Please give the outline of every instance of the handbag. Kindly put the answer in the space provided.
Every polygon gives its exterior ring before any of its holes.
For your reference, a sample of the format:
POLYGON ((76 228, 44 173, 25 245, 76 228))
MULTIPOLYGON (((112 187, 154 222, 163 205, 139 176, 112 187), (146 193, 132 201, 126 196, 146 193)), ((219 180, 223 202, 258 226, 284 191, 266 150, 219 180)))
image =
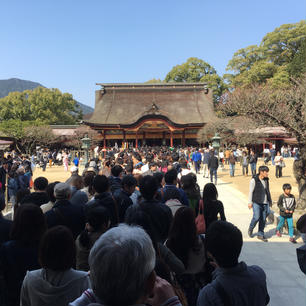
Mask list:
POLYGON ((204 215, 204 204, 202 198, 199 202, 199 206, 198 215, 195 220, 196 225, 197 229, 197 233, 200 234, 204 234, 206 230, 206 225, 204 215))
POLYGON ((280 166, 281 167, 283 168, 287 166, 286 165, 284 161, 281 161, 280 166))

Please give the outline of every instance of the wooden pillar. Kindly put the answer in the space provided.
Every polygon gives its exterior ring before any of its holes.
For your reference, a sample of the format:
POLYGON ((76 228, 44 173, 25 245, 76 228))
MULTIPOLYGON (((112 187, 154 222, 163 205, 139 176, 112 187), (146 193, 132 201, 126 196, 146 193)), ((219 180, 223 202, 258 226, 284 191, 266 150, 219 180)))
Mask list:
POLYGON ((106 130, 104 130, 103 133, 103 146, 105 150, 106 148, 106 130))
POLYGON ((184 148, 185 144, 185 130, 183 130, 182 133, 182 143, 181 143, 184 148))
POLYGON ((165 147, 166 143, 166 133, 167 132, 163 131, 162 136, 162 145, 164 145, 165 147))
POLYGON ((263 153, 265 149, 265 143, 263 143, 263 153))
POLYGON ((124 129, 123 132, 123 148, 126 148, 126 133, 124 129))
POLYGON ((173 147, 173 132, 171 129, 170 134, 170 146, 173 147))
POLYGON ((143 138, 142 145, 145 146, 146 144, 146 139, 145 138, 146 134, 144 130, 143 134, 143 138))
POLYGON ((138 147, 138 131, 136 131, 136 135, 135 144, 136 150, 138 147))

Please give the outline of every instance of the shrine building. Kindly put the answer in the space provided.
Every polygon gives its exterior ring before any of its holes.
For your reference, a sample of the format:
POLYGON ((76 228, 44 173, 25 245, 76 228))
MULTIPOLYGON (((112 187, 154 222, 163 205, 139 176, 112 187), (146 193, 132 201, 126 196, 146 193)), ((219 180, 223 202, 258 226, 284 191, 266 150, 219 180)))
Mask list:
POLYGON ((213 108, 212 91, 205 83, 165 83, 149 84, 143 83, 129 84, 105 84, 97 83, 101 88, 95 92, 95 108, 91 117, 83 123, 98 131, 101 137, 101 145, 105 147, 114 146, 116 142, 120 146, 128 144, 137 147, 141 145, 147 145, 151 146, 160 145, 166 145, 170 146, 177 145, 193 145, 197 144, 197 132, 208 122, 214 120, 215 116, 213 108))

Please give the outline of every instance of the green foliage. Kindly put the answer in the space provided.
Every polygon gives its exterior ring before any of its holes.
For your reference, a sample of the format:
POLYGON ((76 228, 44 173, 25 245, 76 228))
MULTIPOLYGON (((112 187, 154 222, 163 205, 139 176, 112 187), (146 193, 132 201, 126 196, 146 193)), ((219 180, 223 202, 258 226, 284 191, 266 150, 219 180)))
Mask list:
POLYGON ((232 88, 243 87, 249 87, 255 84, 264 84, 268 82, 274 87, 288 87, 290 84, 290 76, 300 76, 305 70, 305 50, 306 24, 304 20, 297 23, 291 24, 285 24, 277 28, 272 32, 267 34, 263 39, 260 46, 254 45, 238 50, 228 64, 226 70, 234 72, 231 74, 224 75, 224 77, 232 88))
MULTIPOLYGON (((7 96, 9 93, 14 92, 22 92, 26 90, 32 90, 38 87, 45 87, 39 83, 30 81, 28 81, 16 78, 12 78, 10 79, 4 80, 0 80, 0 98, 7 96)), ((75 102, 77 103, 77 105, 84 115, 88 114, 93 112, 93 108, 79 102, 75 102)))
POLYGON ((32 150, 35 145, 40 144, 50 144, 53 136, 51 130, 47 126, 51 124, 74 124, 82 117, 82 112, 78 110, 78 107, 70 94, 66 93, 62 94, 58 89, 49 89, 41 87, 31 90, 26 90, 22 92, 12 92, 7 96, 0 99, 0 131, 7 136, 14 137, 19 150, 23 149, 27 151, 32 150))
POLYGON ((208 84, 208 87, 212 89, 213 93, 213 99, 215 104, 218 104, 219 100, 222 95, 228 88, 227 84, 224 81, 219 75, 215 74, 208 74, 204 76, 203 76, 200 81, 208 84))
POLYGON ((21 92, 14 92, 5 97, 0 100, 0 122, 11 120, 19 120, 23 122, 27 121, 34 122, 39 125, 40 124, 74 124, 81 118, 82 114, 77 108, 76 101, 73 99, 71 94, 66 93, 62 94, 58 89, 49 89, 41 87, 32 90, 28 90, 21 92))
POLYGON ((25 128, 37 124, 36 122, 30 121, 24 121, 17 119, 8 119, 10 120, 2 121, 0 124, 0 131, 6 136, 14 137, 17 140, 19 140, 25 137, 25 128))
POLYGON ((264 58, 268 61, 270 61, 280 66, 287 64, 292 61, 295 55, 299 49, 303 41, 306 37, 306 20, 299 21, 301 22, 290 24, 285 24, 277 28, 272 32, 268 33, 263 39, 260 45, 263 51, 264 58))
POLYGON ((234 53, 233 57, 229 62, 227 66, 226 70, 230 70, 236 73, 240 74, 251 69, 252 65, 257 62, 257 61, 262 59, 262 52, 260 48, 256 45, 252 45, 245 48, 241 49, 234 53))
POLYGON ((301 77, 305 72, 306 74, 306 39, 304 39, 300 47, 294 57, 293 60, 289 63, 288 68, 288 72, 292 78, 298 78, 301 77))
POLYGON ((144 83, 148 84, 161 83, 164 82, 162 80, 153 78, 154 79, 149 80, 144 83))
POLYGON ((277 70, 273 76, 273 77, 268 80, 268 84, 270 84, 272 88, 286 88, 290 87, 290 76, 288 71, 287 66, 279 66, 277 70))
POLYGON ((184 63, 180 65, 173 67, 171 71, 166 75, 165 81, 168 82, 186 82, 190 83, 195 82, 200 82, 201 79, 206 75, 216 74, 216 70, 210 65, 206 62, 200 59, 193 57, 191 57, 184 63))
POLYGON ((223 80, 217 73, 215 69, 208 63, 198 58, 193 57, 188 59, 185 63, 173 67, 171 71, 166 75, 165 82, 185 82, 189 83, 196 82, 203 82, 207 83, 209 87, 213 90, 214 103, 217 104, 223 92, 227 89, 227 85, 223 80))

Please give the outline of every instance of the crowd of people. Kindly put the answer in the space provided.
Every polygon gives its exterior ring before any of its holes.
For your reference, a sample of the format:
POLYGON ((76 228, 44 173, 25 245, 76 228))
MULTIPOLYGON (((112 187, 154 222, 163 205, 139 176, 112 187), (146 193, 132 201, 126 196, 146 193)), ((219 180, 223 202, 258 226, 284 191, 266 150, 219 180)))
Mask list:
MULTIPOLYGON (((16 183, 15 193, 8 193, 14 209, 12 222, 0 216, 0 304, 5 306, 84 305, 107 305, 111 306, 144 304, 153 306, 256 305, 267 305, 269 301, 265 273, 260 267, 238 262, 243 242, 241 231, 234 225, 226 221, 223 203, 219 200, 216 185, 212 183, 204 184, 202 193, 196 176, 190 169, 190 164, 199 164, 206 156, 197 150, 160 148, 144 148, 137 150, 109 150, 103 159, 94 158, 85 165, 85 170, 81 174, 75 163, 71 170, 71 177, 65 182, 56 181, 51 183, 43 176, 37 178, 32 182, 32 161, 27 158, 7 156, 0 169, 1 183, 0 210, 5 208, 5 189, 16 183)), ((269 196, 261 196, 263 190, 256 180, 250 200, 258 205, 269 204, 269 196)), ((217 182, 217 176, 214 172, 218 167, 218 160, 213 151, 209 150, 207 171, 217 182)), ((253 220, 253 230, 258 220, 261 231, 264 221, 260 212, 257 220, 253 220)), ((258 180, 261 185, 267 168, 260 170, 258 180)), ((283 191, 288 196, 288 185, 283 191)), ((290 212, 283 218, 289 218, 290 212)), ((305 228, 305 221, 300 227, 305 228)))

